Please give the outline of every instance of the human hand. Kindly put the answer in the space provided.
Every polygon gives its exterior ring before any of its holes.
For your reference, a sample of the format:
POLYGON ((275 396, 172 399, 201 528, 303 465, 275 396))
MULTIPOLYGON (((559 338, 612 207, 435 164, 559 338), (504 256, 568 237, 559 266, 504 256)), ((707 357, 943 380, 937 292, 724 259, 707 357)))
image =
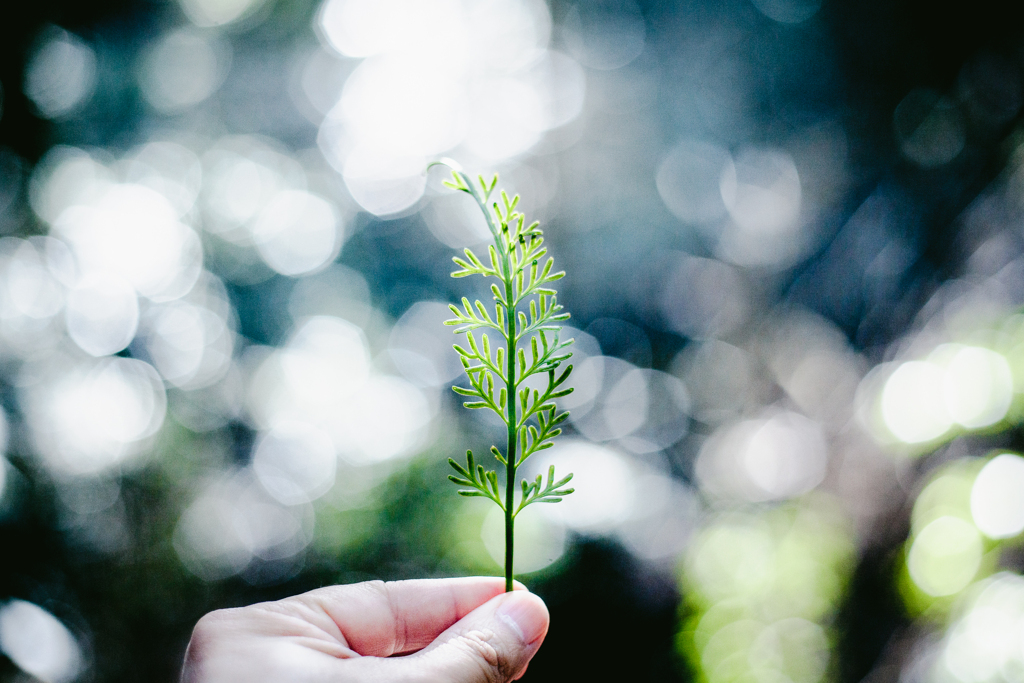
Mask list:
POLYGON ((280 600, 208 613, 196 624, 185 657, 181 683, 275 683, 279 681, 293 683, 394 681, 401 682, 503 683, 519 678, 545 637, 550 619, 544 602, 520 585, 512 593, 503 593, 503 578, 468 578, 385 582, 377 581, 328 587, 280 600))

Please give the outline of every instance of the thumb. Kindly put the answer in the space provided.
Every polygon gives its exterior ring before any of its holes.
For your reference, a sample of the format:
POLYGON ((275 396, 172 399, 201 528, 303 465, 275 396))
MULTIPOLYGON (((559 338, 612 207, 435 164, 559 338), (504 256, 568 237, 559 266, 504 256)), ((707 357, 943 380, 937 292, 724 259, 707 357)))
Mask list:
POLYGON ((518 590, 497 596, 475 610, 444 632, 429 646, 415 655, 403 658, 403 664, 413 668, 412 678, 433 681, 450 681, 454 683, 506 683, 519 677, 540 646, 548 630, 549 614, 544 602, 537 596, 525 590, 518 590))

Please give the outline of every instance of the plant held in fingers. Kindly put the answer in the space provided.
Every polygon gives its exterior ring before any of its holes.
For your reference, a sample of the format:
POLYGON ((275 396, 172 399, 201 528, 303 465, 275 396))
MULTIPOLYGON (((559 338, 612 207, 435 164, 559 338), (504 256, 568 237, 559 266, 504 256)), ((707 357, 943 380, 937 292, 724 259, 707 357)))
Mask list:
POLYGON ((560 367, 572 354, 567 349, 573 340, 562 340, 560 323, 570 317, 558 303, 552 284, 563 277, 565 272, 553 272, 553 259, 548 256, 539 222, 526 225, 524 215, 517 211, 518 195, 510 199, 503 189, 494 200, 497 174, 489 183, 480 175, 475 182, 451 161, 437 162, 452 168, 452 179, 444 185, 472 196, 484 214, 494 243, 488 248, 488 264, 467 248, 464 258, 453 258, 459 269, 452 273, 453 279, 474 275, 492 278, 493 315, 483 303, 462 298, 462 307, 450 305, 455 317, 444 324, 456 326, 455 334, 465 335, 465 346, 455 345, 469 381, 470 387, 453 386, 455 392, 467 397, 466 408, 493 410, 506 426, 505 451, 493 445, 490 451, 504 471, 504 484, 499 481, 498 470, 488 470, 467 450, 467 465, 448 459, 457 474, 448 477, 461 487, 459 495, 488 497, 503 510, 505 522, 505 567, 506 591, 512 591, 515 517, 532 503, 556 503, 574 490, 566 487, 573 475, 556 478, 554 465, 549 468, 546 480, 539 474, 534 481, 523 480, 516 486, 517 469, 532 455, 551 446, 569 412, 559 412, 554 401, 573 391, 565 385, 573 366, 560 367), (493 346, 489 332, 498 338, 493 346))

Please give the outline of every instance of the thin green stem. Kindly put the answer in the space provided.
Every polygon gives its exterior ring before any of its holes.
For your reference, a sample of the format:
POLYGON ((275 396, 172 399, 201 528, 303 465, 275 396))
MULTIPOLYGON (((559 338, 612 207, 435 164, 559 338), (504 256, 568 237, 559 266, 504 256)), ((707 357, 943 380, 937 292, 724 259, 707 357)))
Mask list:
MULTIPOLYGON (((513 590, 514 520, 514 501, 517 460, 516 454, 517 450, 516 399, 515 364, 516 360, 515 337, 515 307, 514 305, 506 318, 506 341, 508 346, 506 388, 508 397, 507 408, 506 489, 505 522, 505 568, 506 592, 513 590)), ((506 283, 506 301, 512 301, 512 283, 510 278, 506 283)), ((506 273, 508 270, 508 262, 506 256, 506 273)))
POLYGON ((502 257, 502 264, 504 272, 505 298, 510 307, 506 309, 505 330, 507 357, 506 389, 508 398, 506 405, 507 412, 506 473, 505 536, 505 570, 506 592, 513 591, 514 525, 514 502, 517 462, 517 436, 516 365, 517 357, 516 312, 517 308, 514 302, 514 274, 512 270, 510 250, 514 247, 509 246, 501 231, 495 230, 495 239, 502 257))

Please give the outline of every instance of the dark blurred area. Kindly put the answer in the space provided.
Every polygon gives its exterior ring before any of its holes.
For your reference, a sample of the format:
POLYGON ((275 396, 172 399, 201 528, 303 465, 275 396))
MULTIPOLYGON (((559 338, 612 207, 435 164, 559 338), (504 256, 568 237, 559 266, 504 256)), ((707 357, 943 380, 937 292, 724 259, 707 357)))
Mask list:
POLYGON ((804 0, 645 2, 638 0, 109 0, 31 3, 0 22, 0 681, 174 681, 194 622, 205 613, 342 582, 501 573, 502 519, 478 499, 461 499, 446 481, 447 457, 499 439, 497 425, 462 407, 449 388, 461 375, 446 304, 487 290, 450 276, 451 256, 490 237, 470 201, 445 189, 429 162, 445 155, 520 195, 528 220, 540 219, 564 278, 559 291, 576 340, 568 433, 526 469, 575 471, 576 492, 557 506, 532 506, 517 524, 517 572, 551 607, 552 630, 524 679, 792 683, 981 683, 1019 680, 1024 670, 1024 399, 1024 127, 1024 8, 1005 3, 839 2, 804 0))

